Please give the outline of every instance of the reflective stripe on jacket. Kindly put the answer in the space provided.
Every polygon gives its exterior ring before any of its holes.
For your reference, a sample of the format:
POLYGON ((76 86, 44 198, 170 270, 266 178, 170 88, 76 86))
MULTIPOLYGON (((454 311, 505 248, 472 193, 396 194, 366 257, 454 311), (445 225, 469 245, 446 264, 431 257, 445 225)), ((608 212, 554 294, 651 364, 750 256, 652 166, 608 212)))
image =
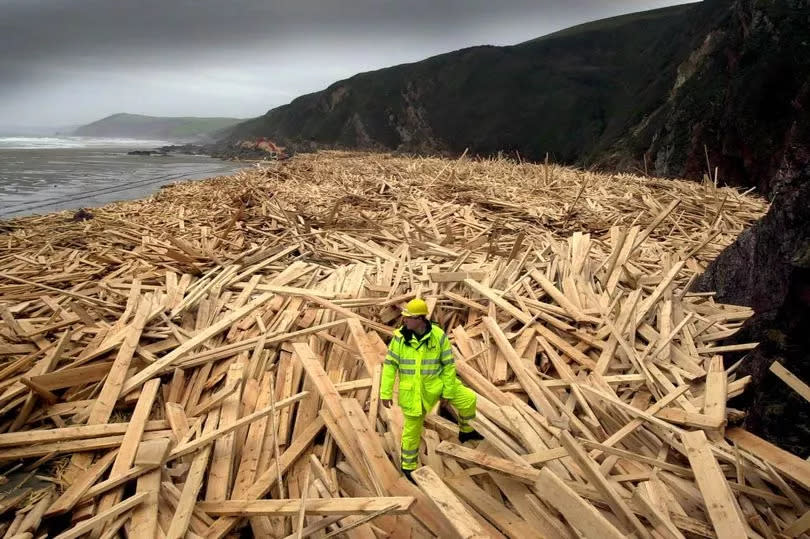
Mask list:
POLYGON ((412 334, 409 339, 404 335, 401 328, 394 331, 394 336, 389 345, 383 366, 380 394, 380 399, 392 399, 395 376, 399 373, 399 404, 406 416, 422 416, 434 407, 440 398, 450 398, 456 386, 456 368, 450 342, 443 330, 436 323, 431 323, 430 330, 420 338, 412 334))

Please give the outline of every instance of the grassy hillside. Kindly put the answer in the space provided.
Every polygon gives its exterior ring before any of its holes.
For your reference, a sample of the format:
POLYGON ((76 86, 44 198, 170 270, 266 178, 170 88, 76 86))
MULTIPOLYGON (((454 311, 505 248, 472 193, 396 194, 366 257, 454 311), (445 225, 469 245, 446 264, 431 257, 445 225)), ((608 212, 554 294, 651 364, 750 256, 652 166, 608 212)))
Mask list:
POLYGON ((697 6, 688 4, 586 24, 508 48, 487 46, 466 49, 407 64, 358 75, 336 83, 325 90, 299 98, 264 115, 236 126, 230 133, 229 141, 264 135, 298 150, 322 147, 378 148, 410 151, 461 153, 466 147, 473 153, 519 152, 525 158, 542 159, 547 152, 562 162, 586 161, 606 149, 649 112, 662 104, 675 79, 678 65, 702 30, 689 23, 697 6))
POLYGON ((720 182, 755 187, 769 194, 783 153, 794 151, 791 141, 805 109, 798 105, 810 91, 810 4, 807 0, 707 0, 697 3, 620 16, 580 25, 513 46, 469 48, 412 63, 356 75, 232 128, 220 153, 227 155, 229 145, 245 138, 267 137, 293 151, 327 148, 383 149, 432 154, 459 154, 467 149, 473 154, 519 153, 523 159, 542 160, 547 153, 557 162, 624 170, 647 170, 656 175, 699 179, 716 166, 720 182))
POLYGON ((122 137, 159 139, 193 141, 210 139, 215 133, 239 123, 241 119, 229 118, 164 117, 156 117, 122 113, 118 113, 79 128, 74 132, 77 136, 122 137))

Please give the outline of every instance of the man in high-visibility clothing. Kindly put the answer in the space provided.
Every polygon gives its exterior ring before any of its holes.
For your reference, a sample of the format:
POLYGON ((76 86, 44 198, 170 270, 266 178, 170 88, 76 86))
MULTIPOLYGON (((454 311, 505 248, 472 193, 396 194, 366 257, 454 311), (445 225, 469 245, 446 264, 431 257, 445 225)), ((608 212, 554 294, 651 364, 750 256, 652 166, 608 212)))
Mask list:
POLYGON ((418 452, 425 415, 436 405, 440 398, 449 402, 457 411, 460 442, 483 439, 468 423, 476 416, 476 394, 457 379, 455 363, 450 342, 443 330, 435 323, 428 320, 428 308, 424 300, 417 298, 408 303, 403 313, 403 326, 395 330, 384 361, 380 389, 380 399, 385 407, 391 408, 395 378, 399 374, 399 404, 403 411, 404 419, 401 447, 401 470, 411 480, 411 471, 418 467, 418 452))

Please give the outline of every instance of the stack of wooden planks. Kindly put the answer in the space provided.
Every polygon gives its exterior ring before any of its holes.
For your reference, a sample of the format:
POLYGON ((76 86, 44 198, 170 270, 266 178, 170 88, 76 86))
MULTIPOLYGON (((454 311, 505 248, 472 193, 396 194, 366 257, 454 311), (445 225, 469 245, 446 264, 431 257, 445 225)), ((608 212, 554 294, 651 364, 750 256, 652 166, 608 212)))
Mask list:
POLYGON ((715 255, 767 209, 764 202, 727 188, 506 161, 417 159, 375 154, 324 152, 255 167, 231 177, 174 185, 147 199, 94 209, 94 219, 73 222, 69 212, 7 221, 0 228, 0 463, 4 481, 0 513, 4 537, 224 537, 240 533, 262 537, 664 537, 798 537, 810 529, 810 464, 729 423, 745 414, 726 405, 751 381, 735 374, 740 363, 724 364, 722 354, 749 350, 757 344, 724 344, 752 313, 748 308, 716 303, 710 293, 689 293, 690 282, 715 255), (383 355, 403 302, 423 296, 453 342, 459 378, 479 395, 476 427, 485 440, 459 445, 451 409, 428 413, 414 486, 398 472, 401 412, 380 406, 378 395, 383 355))

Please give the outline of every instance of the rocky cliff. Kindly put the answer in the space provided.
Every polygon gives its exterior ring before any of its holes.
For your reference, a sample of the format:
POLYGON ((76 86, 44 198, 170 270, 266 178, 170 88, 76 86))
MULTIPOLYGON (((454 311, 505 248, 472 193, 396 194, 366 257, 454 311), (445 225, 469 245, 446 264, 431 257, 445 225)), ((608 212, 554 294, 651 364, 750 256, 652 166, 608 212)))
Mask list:
POLYGON ((807 151, 797 140, 797 129, 806 123, 808 86, 810 82, 810 3, 806 0, 749 0, 717 1, 705 5, 701 12, 709 16, 700 41, 679 64, 676 79, 663 104, 616 144, 613 154, 602 157, 603 162, 618 165, 637 164, 645 155, 651 169, 658 175, 699 178, 710 169, 713 177, 716 166, 720 182, 727 184, 756 187, 761 194, 768 195, 774 191, 783 163, 796 161, 789 153, 807 151))
POLYGON ((519 153, 523 159, 540 160, 547 154, 561 162, 615 169, 648 170, 651 174, 699 179, 710 170, 723 183, 756 187, 767 195, 784 153, 790 149, 797 104, 810 76, 810 12, 807 0, 707 0, 700 3, 633 14, 589 23, 511 47, 475 47, 408 64, 357 75, 240 124, 228 133, 227 144, 264 136, 296 151, 328 147, 398 150, 410 152, 459 154, 467 148, 472 154, 519 153))
POLYGON ((810 384, 810 82, 806 80, 801 90, 792 102, 793 114, 786 130, 784 149, 772 158, 773 175, 765 178, 772 192, 773 201, 769 213, 753 227, 744 232, 708 269, 697 284, 697 289, 716 290, 720 301, 748 305, 758 313, 749 321, 735 340, 741 342, 760 341, 761 345, 745 358, 741 366, 741 374, 753 374, 755 390, 747 394, 741 406, 747 409, 746 427, 803 456, 810 456, 810 404, 767 370, 773 361, 779 361, 801 379, 810 384))
POLYGON ((704 20, 704 5, 687 5, 634 14, 590 23, 515 46, 504 47, 480 46, 445 54, 418 62, 360 74, 334 84, 322 91, 303 96, 260 117, 235 126, 226 140, 231 143, 264 136, 295 151, 329 147, 398 150, 407 152, 460 154, 467 148, 471 154, 519 153, 522 158, 541 161, 548 152, 553 160, 569 163, 588 162, 610 150, 629 130, 663 105, 678 75, 678 65, 701 40, 705 30, 691 20, 704 20))

